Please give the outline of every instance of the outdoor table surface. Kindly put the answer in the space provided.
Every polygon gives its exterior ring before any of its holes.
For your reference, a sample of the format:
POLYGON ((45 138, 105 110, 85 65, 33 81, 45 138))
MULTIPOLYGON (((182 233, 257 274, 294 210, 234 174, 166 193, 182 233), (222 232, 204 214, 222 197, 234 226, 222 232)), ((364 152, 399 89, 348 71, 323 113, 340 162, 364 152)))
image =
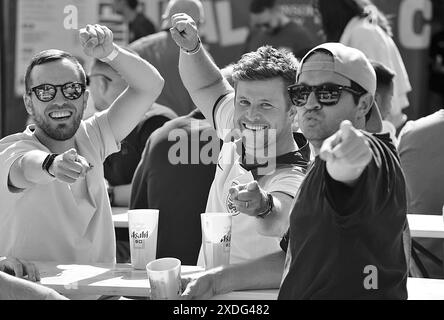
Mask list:
MULTIPOLYGON (((412 214, 408 214, 407 217, 412 237, 433 238, 444 238, 444 221, 442 215, 428 215, 412 214)), ((128 209, 120 207, 112 207, 113 216, 113 220, 115 228, 128 228, 128 209)))
MULTIPOLYGON (((66 264, 54 262, 34 262, 40 271, 41 279, 40 283, 45 286, 52 288, 62 294, 68 296, 116 296, 139 297, 148 297, 150 293, 149 281, 145 270, 135 270, 128 264, 96 264, 92 265, 66 264)), ((415 278, 408 278, 407 284, 409 299, 414 300, 444 300, 444 280, 415 278)), ((278 289, 272 290, 259 290, 237 291, 214 297, 215 300, 276 300, 278 293, 278 289)), ((201 267, 193 266, 182 266, 181 275, 188 275, 204 271, 201 267)))
POLYGON ((444 238, 444 221, 442 215, 433 215, 411 214, 407 215, 412 238, 413 237, 432 238, 444 238))

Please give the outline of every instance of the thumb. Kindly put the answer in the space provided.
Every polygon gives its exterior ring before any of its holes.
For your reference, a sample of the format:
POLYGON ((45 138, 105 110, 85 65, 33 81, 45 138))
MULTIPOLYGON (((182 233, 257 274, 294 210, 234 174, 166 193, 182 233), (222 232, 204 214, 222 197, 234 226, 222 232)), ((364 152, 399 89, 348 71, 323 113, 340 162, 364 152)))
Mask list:
POLYGON ((180 45, 184 40, 184 38, 183 33, 182 33, 176 28, 174 27, 170 29, 171 36, 178 46, 182 46, 180 45))
POLYGON ((259 190, 259 186, 257 181, 252 181, 254 182, 250 182, 247 186, 247 191, 254 191, 259 190))
POLYGON ((76 160, 78 156, 77 151, 74 149, 70 149, 70 150, 64 153, 63 158, 64 160, 71 161, 76 161, 76 160))

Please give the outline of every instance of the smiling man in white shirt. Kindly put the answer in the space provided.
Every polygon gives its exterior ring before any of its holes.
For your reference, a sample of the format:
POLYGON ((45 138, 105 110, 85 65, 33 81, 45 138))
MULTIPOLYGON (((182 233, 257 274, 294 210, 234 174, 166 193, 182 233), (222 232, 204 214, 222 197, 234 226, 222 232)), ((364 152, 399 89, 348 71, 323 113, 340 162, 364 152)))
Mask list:
MULTIPOLYGON (((179 68, 182 79, 194 102, 204 115, 214 126, 220 138, 225 141, 220 154, 215 176, 209 195, 206 212, 232 212, 233 216, 230 263, 234 263, 252 259, 274 252, 279 248, 279 240, 288 226, 290 206, 305 174, 309 150, 307 141, 299 134, 293 135, 291 127, 295 114, 295 108, 290 101, 285 88, 294 80, 297 68, 297 61, 291 53, 264 46, 255 51, 243 56, 241 60, 233 66, 234 89, 228 83, 201 45, 195 22, 187 14, 177 14, 172 17, 172 37, 181 48, 179 68)), ((203 263, 201 254, 198 264, 203 263)))

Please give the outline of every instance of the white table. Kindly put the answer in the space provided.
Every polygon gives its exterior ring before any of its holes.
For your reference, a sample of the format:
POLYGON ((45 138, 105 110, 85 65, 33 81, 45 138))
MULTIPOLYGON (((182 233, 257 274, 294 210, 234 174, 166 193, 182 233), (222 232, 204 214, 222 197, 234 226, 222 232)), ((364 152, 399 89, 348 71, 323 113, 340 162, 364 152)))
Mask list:
MULTIPOLYGON (((89 297, 108 296, 148 297, 150 293, 150 287, 146 271, 144 270, 135 270, 128 264, 96 264, 92 265, 62 264, 54 262, 34 262, 40 272, 41 278, 40 284, 53 289, 60 293, 69 297, 77 297, 85 296, 89 297)), ((234 299, 253 300, 275 300, 277 297, 278 290, 257 290, 249 291, 235 292, 215 297, 218 300, 230 300, 234 299)), ((187 275, 202 272, 203 268, 195 266, 182 266, 181 275, 187 275)))
POLYGON ((128 228, 128 208, 124 207, 112 207, 112 217, 115 229, 116 228, 128 228))
MULTIPOLYGON (((52 288, 64 295, 71 296, 98 296, 102 295, 117 296, 148 297, 150 292, 146 271, 142 270, 133 270, 131 266, 127 264, 104 264, 86 265, 64 264, 52 262, 34 262, 40 271, 41 277, 40 283, 45 286, 52 288)), ((412 278, 408 278, 407 287, 410 300, 444 300, 444 280, 412 278)), ((262 290, 242 291, 234 292, 214 297, 215 300, 276 300, 278 293, 278 289, 273 290, 262 290)), ((188 275, 202 271, 202 268, 194 266, 182 266, 182 275, 188 275)))
POLYGON ((407 215, 412 238, 413 237, 430 238, 444 238, 444 221, 442 215, 427 215, 411 214, 407 215))
MULTIPOLYGON (((444 221, 442 215, 426 215, 408 214, 407 216, 412 237, 435 238, 444 238, 444 221)), ((128 208, 114 207, 112 208, 113 214, 113 220, 115 228, 128 228, 128 208)))

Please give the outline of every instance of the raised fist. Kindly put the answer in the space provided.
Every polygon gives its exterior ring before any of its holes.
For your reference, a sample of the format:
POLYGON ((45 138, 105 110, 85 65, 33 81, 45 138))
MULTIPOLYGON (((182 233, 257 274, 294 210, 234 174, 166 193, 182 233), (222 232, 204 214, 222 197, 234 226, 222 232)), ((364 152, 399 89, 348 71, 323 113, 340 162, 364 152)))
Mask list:
POLYGON ((189 15, 182 13, 178 13, 171 17, 172 28, 170 30, 173 39, 177 45, 185 50, 190 51, 196 49, 199 44, 199 37, 197 27, 195 22, 189 15))
POLYGON ((82 28, 79 33, 80 41, 83 48, 84 53, 89 56, 98 59, 102 59, 108 56, 113 52, 114 48, 113 39, 113 35, 112 31, 105 26, 97 25, 87 25, 86 28, 82 28))

